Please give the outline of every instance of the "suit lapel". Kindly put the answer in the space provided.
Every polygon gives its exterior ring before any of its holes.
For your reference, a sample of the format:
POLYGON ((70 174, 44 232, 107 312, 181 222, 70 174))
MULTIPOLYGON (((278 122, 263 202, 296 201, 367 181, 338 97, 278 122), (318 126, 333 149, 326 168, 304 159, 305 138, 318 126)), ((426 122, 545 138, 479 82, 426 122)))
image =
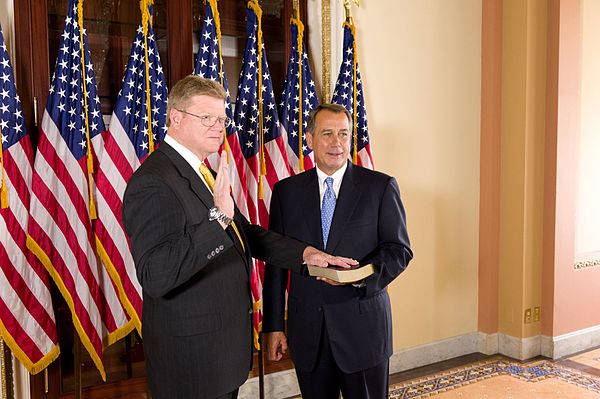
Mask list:
MULTIPOLYGON (((180 154, 167 143, 162 142, 158 150, 163 152, 171 160, 178 171, 183 178, 189 185, 190 189, 203 203, 206 206, 207 210, 214 206, 213 195, 198 174, 180 154)), ((247 258, 240 242, 232 228, 230 227, 225 230, 234 243, 234 246, 243 257, 245 259, 247 258)), ((249 268, 247 264, 246 268, 249 273, 249 268)), ((248 242, 243 242, 246 247, 248 242)))
POLYGON ((344 175, 336 203, 336 205, 327 243, 326 252, 330 253, 334 253, 335 249, 343 235, 345 227, 353 213, 362 193, 357 188, 358 182, 354 172, 352 163, 348 162, 347 170, 344 175))
POLYGON ((307 180, 301 193, 300 201, 297 208, 302 212, 302 217, 309 231, 308 237, 310 237, 314 241, 310 243, 317 248, 323 249, 322 229, 320 211, 320 199, 318 178, 315 167, 310 170, 303 173, 306 173, 307 180))
POLYGON ((191 190, 204 204, 209 209, 214 206, 214 203, 212 194, 206 186, 196 171, 194 171, 190 164, 172 147, 167 144, 169 143, 162 142, 158 151, 161 151, 165 153, 173 163, 176 168, 185 181, 186 180, 191 190))

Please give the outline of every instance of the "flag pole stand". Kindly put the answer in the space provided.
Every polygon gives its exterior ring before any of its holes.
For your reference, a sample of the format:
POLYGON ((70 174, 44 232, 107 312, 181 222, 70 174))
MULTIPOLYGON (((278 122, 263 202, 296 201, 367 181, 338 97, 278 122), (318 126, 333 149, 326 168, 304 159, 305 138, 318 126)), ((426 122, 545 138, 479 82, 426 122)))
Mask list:
POLYGON ((75 331, 74 338, 74 367, 75 389, 75 399, 82 399, 82 371, 81 369, 82 359, 81 342, 77 331, 75 331))
POLYGON ((261 331, 259 334, 259 344, 260 348, 258 351, 258 360, 259 382, 259 399, 264 399, 264 382, 265 370, 264 365, 263 338, 263 334, 261 331))
POLYGON ((2 337, 0 337, 0 356, 1 388, 2 398, 10 399, 14 399, 13 375, 12 362, 12 354, 8 346, 4 344, 4 341, 2 337))

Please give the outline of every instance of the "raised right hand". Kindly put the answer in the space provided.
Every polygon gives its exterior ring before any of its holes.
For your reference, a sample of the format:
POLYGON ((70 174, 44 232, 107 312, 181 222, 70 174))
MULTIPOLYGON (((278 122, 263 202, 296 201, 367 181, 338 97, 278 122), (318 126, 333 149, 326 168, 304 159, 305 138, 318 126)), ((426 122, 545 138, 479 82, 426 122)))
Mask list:
POLYGON ((224 150, 221 157, 213 189, 213 198, 215 206, 222 212, 229 217, 233 218, 234 214, 234 202, 230 193, 231 191, 229 174, 226 154, 224 150))

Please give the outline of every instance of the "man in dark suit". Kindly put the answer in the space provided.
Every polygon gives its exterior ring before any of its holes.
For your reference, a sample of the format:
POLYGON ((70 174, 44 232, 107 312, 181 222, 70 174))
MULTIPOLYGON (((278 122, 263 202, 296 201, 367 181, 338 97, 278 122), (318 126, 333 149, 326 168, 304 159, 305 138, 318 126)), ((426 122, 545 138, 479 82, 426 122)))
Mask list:
POLYGON ((250 290, 251 256, 300 271, 302 262, 347 265, 351 260, 333 257, 299 242, 249 224, 236 208, 231 195, 226 161, 222 159, 216 178, 202 163, 207 156, 217 151, 222 141, 224 128, 231 123, 225 112, 226 93, 218 83, 195 76, 188 76, 174 86, 169 95, 167 115, 168 133, 159 149, 152 153, 130 179, 124 196, 123 223, 129 236, 137 274, 143 290, 142 328, 148 383, 154 399, 236 398, 239 387, 247 378, 252 362, 252 306, 250 290))
POLYGON ((287 340, 284 331, 285 291, 288 273, 268 264, 266 270, 263 299, 264 307, 263 331, 267 332, 268 358, 279 361, 289 345, 303 399, 338 399, 341 391, 345 399, 387 398, 388 388, 389 358, 392 353, 392 326, 390 302, 386 287, 405 269, 412 257, 398 185, 393 177, 353 165, 348 160, 351 139, 350 114, 342 105, 324 104, 312 110, 307 123, 307 143, 314 152, 316 168, 283 180, 275 185, 271 201, 270 226, 273 230, 309 243, 330 253, 349 257, 374 265, 376 273, 355 284, 340 285, 328 280, 291 274, 288 301, 287 340))

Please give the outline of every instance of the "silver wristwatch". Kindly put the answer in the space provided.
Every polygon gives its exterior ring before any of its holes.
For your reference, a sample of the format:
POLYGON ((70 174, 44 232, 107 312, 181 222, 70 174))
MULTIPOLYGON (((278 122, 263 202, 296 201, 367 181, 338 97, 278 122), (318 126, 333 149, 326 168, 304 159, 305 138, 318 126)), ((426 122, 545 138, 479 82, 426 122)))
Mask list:
POLYGON ((218 207, 214 206, 208 210, 208 217, 209 221, 212 221, 217 220, 228 226, 233 222, 233 219, 229 217, 219 210, 218 207))

